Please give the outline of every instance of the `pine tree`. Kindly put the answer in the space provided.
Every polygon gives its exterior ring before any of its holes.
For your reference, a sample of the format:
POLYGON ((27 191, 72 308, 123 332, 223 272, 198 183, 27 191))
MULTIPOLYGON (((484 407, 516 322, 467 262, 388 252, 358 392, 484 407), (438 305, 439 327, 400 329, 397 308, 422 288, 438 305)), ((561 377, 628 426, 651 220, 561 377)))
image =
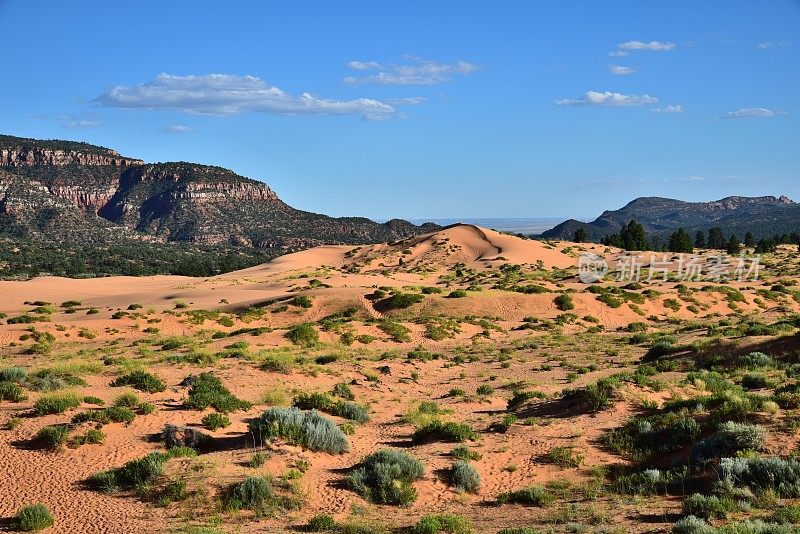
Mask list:
POLYGON ((573 241, 577 243, 583 243, 588 241, 588 235, 586 230, 584 227, 580 227, 574 232, 573 241))
POLYGON ((745 247, 749 248, 753 248, 755 245, 755 241, 752 232, 748 231, 745 236, 744 241, 744 243, 745 247))
POLYGON ((682 228, 680 228, 671 235, 669 240, 668 249, 670 252, 683 253, 689 253, 693 252, 693 245, 690 237, 686 231, 682 228))
POLYGON ((741 251, 741 245, 738 239, 735 235, 731 235, 730 239, 727 244, 726 250, 729 255, 738 255, 741 251))
POLYGON ((705 233, 702 231, 697 231, 694 246, 696 248, 703 249, 701 248, 706 248, 706 242, 705 233))
POLYGON ((708 235, 708 242, 707 244, 709 249, 716 249, 718 250, 726 248, 726 240, 723 233, 722 229, 718 227, 709 229, 708 235))

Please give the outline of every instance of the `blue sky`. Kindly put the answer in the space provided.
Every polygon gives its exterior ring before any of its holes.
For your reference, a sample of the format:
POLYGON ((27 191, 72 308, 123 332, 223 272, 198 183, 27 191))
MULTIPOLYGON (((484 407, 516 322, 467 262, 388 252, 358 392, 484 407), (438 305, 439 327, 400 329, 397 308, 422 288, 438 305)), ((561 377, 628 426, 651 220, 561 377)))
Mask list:
POLYGON ((363 215, 379 219, 394 217, 592 217, 645 194, 703 201, 730 195, 788 195, 800 201, 800 1, 545 2, 365 1, 315 2, 78 1, 0 0, 0 57, 4 66, 0 88, 0 132, 21 136, 85 140, 151 161, 183 160, 218 165, 266 182, 294 207, 336 215, 363 215))

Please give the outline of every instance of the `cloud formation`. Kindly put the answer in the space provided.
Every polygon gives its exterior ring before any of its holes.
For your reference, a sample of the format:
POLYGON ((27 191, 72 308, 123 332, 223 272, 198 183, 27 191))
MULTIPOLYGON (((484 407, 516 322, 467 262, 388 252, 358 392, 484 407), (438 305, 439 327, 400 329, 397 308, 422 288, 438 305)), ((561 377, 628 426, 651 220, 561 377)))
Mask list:
POLYGON ((639 69, 632 67, 615 65, 611 65, 609 68, 611 73, 618 75, 628 75, 636 72, 639 69))
POLYGON ((784 112, 771 110, 766 108, 741 108, 731 112, 729 112, 722 116, 723 119, 752 118, 769 118, 787 114, 784 112))
POLYGON ((79 116, 65 113, 61 113, 56 117, 63 127, 72 129, 91 128, 103 126, 101 120, 96 115, 83 115, 79 116))
POLYGON ((451 81, 455 75, 468 75, 478 70, 479 66, 473 63, 461 61, 451 64, 446 64, 414 57, 405 57, 409 63, 403 64, 385 64, 374 61, 351 61, 346 64, 349 69, 363 72, 376 71, 372 74, 345 77, 344 82, 351 85, 373 84, 382 85, 434 85, 451 81))
POLYGON ((637 50, 662 52, 663 51, 670 51, 675 48, 675 44, 670 42, 653 41, 647 42, 637 41, 633 40, 618 44, 618 50, 629 51, 639 51, 637 50))
POLYGON ((219 74, 178 76, 164 73, 158 75, 151 81, 137 85, 115 85, 94 100, 104 106, 121 108, 159 110, 178 110, 189 113, 208 115, 228 115, 255 112, 282 115, 316 114, 321 115, 358 115, 370 119, 383 119, 398 115, 393 105, 374 99, 362 98, 351 100, 339 100, 319 98, 307 92, 299 96, 289 94, 257 77, 219 74))
POLYGON ((165 128, 162 131, 166 133, 172 133, 177 134, 188 133, 194 131, 193 128, 178 124, 172 125, 165 128))
POLYGON ((684 110, 682 105, 675 105, 671 104, 663 107, 657 107, 652 109, 653 112, 658 113, 682 113, 684 110))
POLYGON ((658 102, 657 98, 647 95, 627 95, 615 92, 601 92, 589 91, 575 99, 563 99, 554 101, 557 106, 591 106, 614 107, 629 107, 654 104, 658 102))

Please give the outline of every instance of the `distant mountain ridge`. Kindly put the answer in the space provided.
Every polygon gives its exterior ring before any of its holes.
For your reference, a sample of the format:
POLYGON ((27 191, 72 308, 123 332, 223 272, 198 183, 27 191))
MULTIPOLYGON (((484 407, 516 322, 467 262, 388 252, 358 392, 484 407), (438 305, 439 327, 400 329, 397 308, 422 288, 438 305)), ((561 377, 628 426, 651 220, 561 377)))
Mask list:
POLYGON ((732 196, 709 202, 691 202, 659 197, 640 197, 630 202, 621 209, 603 212, 597 219, 588 223, 570 219, 541 234, 543 238, 571 240, 578 228, 584 228, 590 240, 597 241, 606 236, 619 231, 623 225, 633 219, 641 223, 649 234, 665 237, 681 227, 689 232, 704 231, 714 227, 722 227, 726 235, 735 234, 741 238, 749 231, 757 238, 766 238, 778 234, 796 232, 800 227, 800 205, 785 196, 769 196, 755 197, 732 196))
POLYGON ((140 159, 123 156, 114 150, 81 142, 31 139, 2 135, 0 139, 0 234, 47 241, 114 242, 129 240, 270 248, 301 248, 326 243, 356 244, 391 241, 430 231, 439 226, 431 224, 418 226, 399 219, 378 223, 362 217, 331 217, 296 209, 286 204, 265 183, 238 175, 224 168, 183 162, 147 164, 140 159))

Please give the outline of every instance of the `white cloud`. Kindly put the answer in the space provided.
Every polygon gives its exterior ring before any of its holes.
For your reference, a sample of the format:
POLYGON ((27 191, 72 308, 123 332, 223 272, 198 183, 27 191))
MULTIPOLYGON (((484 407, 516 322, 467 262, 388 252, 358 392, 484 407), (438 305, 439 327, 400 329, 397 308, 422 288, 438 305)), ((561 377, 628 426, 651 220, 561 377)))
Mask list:
POLYGON ((670 42, 652 41, 648 42, 636 41, 634 40, 625 42, 618 45, 618 50, 635 50, 654 51, 658 52, 665 51, 670 51, 675 48, 675 44, 670 42))
POLYGON ((639 69, 632 67, 615 65, 611 65, 609 68, 611 73, 618 75, 628 75, 636 72, 639 69))
POLYGON ((652 109, 653 112, 658 113, 682 113, 684 110, 682 105, 675 105, 671 104, 664 107, 657 107, 652 109))
POLYGON ((360 71, 379 71, 375 73, 362 76, 349 76, 344 78, 345 83, 352 85, 372 84, 383 85, 433 85, 451 81, 455 75, 468 75, 478 70, 480 66, 463 60, 452 64, 445 64, 414 57, 404 57, 411 63, 403 64, 385 64, 373 61, 364 62, 360 61, 351 61, 346 64, 349 69, 360 71))
POLYGON ((178 110, 194 114, 217 115, 228 115, 255 112, 284 115, 308 114, 331 115, 355 114, 370 119, 381 119, 396 116, 396 111, 390 104, 374 99, 362 98, 351 100, 337 100, 320 98, 307 92, 299 96, 289 94, 257 77, 219 74, 178 76, 162 73, 149 82, 137 85, 118 85, 110 88, 94 100, 106 106, 123 108, 161 110, 178 110))
POLYGON ((624 50, 617 50, 610 52, 608 55, 612 57, 625 57, 629 55, 629 52, 624 50))
POLYGON ((777 41, 779 42, 771 41, 764 41, 756 44, 756 47, 763 50, 772 48, 788 46, 789 42, 785 41, 777 41))
POLYGON ((194 131, 193 128, 178 124, 172 125, 165 128, 162 131, 166 133, 178 133, 176 134, 184 133, 188 133, 194 131))
POLYGON ((566 99, 556 100, 555 104, 559 106, 594 106, 617 107, 627 107, 654 104, 658 102, 657 98, 647 95, 627 95, 615 92, 602 92, 588 91, 576 99, 566 99))
POLYGON ((728 113, 722 116, 723 119, 752 118, 769 118, 787 114, 785 112, 772 110, 765 108, 742 108, 728 113))
POLYGON ((57 115, 57 120, 61 123, 63 127, 73 129, 101 127, 102 123, 98 117, 94 115, 82 115, 80 116, 64 113, 57 115))

